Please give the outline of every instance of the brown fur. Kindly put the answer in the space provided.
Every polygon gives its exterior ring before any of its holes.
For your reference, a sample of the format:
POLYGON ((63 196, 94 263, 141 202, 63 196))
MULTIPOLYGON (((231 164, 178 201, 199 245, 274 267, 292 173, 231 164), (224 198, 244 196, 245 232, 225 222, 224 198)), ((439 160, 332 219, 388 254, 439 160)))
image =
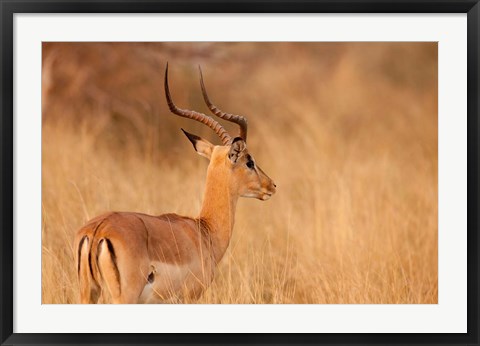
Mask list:
POLYGON ((81 289, 81 303, 96 303, 101 295, 108 294, 114 303, 160 302, 179 301, 187 297, 197 298, 213 279, 214 269, 223 256, 229 244, 234 222, 236 204, 239 197, 244 196, 265 199, 275 193, 275 183, 258 167, 250 170, 246 165, 248 151, 244 142, 236 142, 231 146, 215 146, 197 136, 193 145, 200 155, 210 158, 203 204, 198 218, 193 218, 171 214, 156 216, 130 212, 111 212, 98 217, 90 221, 78 231, 75 242, 78 255, 77 264, 81 289))

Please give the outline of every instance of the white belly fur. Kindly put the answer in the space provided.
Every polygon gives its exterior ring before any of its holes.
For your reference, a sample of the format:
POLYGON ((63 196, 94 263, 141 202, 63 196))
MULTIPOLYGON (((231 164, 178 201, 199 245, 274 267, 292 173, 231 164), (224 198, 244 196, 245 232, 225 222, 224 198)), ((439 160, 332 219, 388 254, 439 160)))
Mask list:
POLYGON ((139 303, 180 303, 184 297, 188 296, 194 292, 205 289, 209 284, 213 278, 213 272, 202 267, 200 263, 191 263, 183 265, 168 264, 160 262, 152 262, 152 267, 154 274, 154 279, 152 283, 147 283, 144 288, 139 298, 139 303))

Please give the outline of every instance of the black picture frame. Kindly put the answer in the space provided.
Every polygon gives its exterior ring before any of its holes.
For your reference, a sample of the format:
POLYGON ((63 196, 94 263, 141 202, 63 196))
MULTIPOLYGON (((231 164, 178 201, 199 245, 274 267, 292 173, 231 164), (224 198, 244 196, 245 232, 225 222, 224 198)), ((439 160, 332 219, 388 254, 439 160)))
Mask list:
POLYGON ((1 102, 2 106, 1 133, 0 187, 2 199, 0 213, 2 229, 0 233, 1 253, 1 311, 0 336, 2 345, 45 344, 96 344, 136 345, 169 344, 377 344, 428 344, 479 345, 479 312, 479 245, 478 208, 479 176, 478 170, 479 140, 479 100, 480 96, 479 81, 479 51, 480 47, 479 28, 480 7, 479 0, 334 0, 288 0, 216 1, 171 0, 69 1, 62 0, 30 1, 18 1, 0 0, 1 20, 1 102), (448 13, 467 13, 468 75, 467 83, 468 93, 468 140, 468 243, 467 247, 468 269, 468 303, 467 316, 468 332, 464 334, 447 333, 443 334, 331 334, 158 334, 30 334, 13 332, 13 231, 14 171, 13 167, 14 153, 13 136, 14 124, 13 101, 13 18, 15 13, 157 13, 165 13, 448 13))

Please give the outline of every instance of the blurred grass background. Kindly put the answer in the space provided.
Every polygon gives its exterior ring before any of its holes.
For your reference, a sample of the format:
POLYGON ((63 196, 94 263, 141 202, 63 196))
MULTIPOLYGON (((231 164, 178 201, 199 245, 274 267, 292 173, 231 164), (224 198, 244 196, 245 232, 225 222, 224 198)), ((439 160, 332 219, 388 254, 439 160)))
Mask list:
MULTIPOLYGON (((174 116, 168 111, 163 90, 164 67, 169 60, 171 94, 178 106, 208 113, 200 92, 198 66, 202 66, 207 89, 213 102, 224 111, 247 116, 249 123, 249 148, 261 166, 278 185, 277 194, 267 202, 249 199, 240 199, 231 244, 217 271, 216 279, 198 303, 437 303, 437 43, 43 43, 42 72, 42 303, 78 303, 78 284, 75 270, 73 242, 74 233, 89 219, 108 210, 143 212, 156 215, 169 212, 195 216, 199 213, 208 162, 197 155, 181 132, 180 127, 219 144, 214 132, 198 123, 174 116)), ((236 126, 223 122, 225 127, 236 134, 236 126)))

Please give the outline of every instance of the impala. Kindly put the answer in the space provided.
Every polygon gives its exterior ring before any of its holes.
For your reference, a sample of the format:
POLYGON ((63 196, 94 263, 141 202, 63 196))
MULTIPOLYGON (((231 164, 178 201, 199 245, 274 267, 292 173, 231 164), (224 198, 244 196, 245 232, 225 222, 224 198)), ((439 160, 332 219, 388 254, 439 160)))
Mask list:
POLYGON ((75 239, 76 259, 76 269, 78 273, 81 303, 97 303, 101 296, 110 295, 112 303, 170 303, 197 299, 213 280, 215 269, 228 247, 233 230, 236 205, 239 197, 251 197, 263 200, 269 199, 275 192, 276 185, 259 167, 247 148, 247 121, 245 117, 223 112, 209 101, 200 69, 200 81, 203 97, 210 111, 219 118, 239 124, 239 136, 234 138, 213 118, 202 113, 178 108, 172 100, 168 87, 168 63, 165 72, 164 87, 168 107, 173 114, 198 121, 208 126, 220 137, 222 145, 215 145, 206 140, 182 130, 198 154, 209 159, 203 203, 199 215, 195 218, 171 214, 155 216, 132 212, 111 212, 97 217, 90 221, 78 231, 75 239))

